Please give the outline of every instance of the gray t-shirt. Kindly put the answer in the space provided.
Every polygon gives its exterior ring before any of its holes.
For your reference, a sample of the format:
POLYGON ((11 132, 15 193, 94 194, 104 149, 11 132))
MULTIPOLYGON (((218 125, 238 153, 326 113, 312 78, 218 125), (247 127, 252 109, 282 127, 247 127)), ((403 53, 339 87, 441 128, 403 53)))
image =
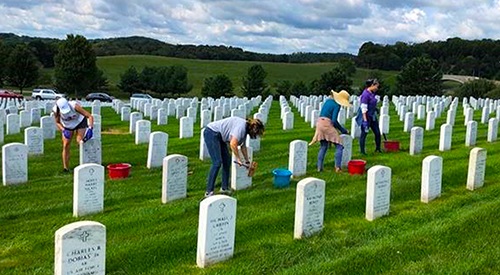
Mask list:
POLYGON ((220 133, 224 142, 229 142, 232 136, 238 140, 238 144, 240 145, 244 143, 246 139, 246 120, 242 118, 238 117, 229 117, 224 119, 212 122, 207 125, 207 127, 216 132, 220 133))

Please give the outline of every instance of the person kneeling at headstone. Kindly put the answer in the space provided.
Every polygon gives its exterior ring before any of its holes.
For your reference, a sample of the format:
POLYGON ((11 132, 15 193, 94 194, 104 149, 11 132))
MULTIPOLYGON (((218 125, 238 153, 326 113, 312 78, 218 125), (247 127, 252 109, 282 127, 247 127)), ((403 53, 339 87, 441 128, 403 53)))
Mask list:
POLYGON ((341 172, 341 166, 343 151, 342 141, 338 132, 339 131, 343 134, 348 134, 348 132, 338 121, 338 116, 341 106, 350 107, 349 98, 350 96, 348 92, 344 90, 338 93, 332 90, 329 98, 324 103, 321 109, 316 125, 316 130, 313 138, 309 145, 311 145, 319 141, 320 143, 320 147, 317 160, 317 168, 318 172, 323 171, 324 163, 324 158, 329 147, 332 143, 336 145, 335 160, 335 172, 341 172))
POLYGON ((77 102, 72 100, 70 101, 64 98, 60 98, 56 101, 56 105, 53 108, 54 116, 57 128, 62 132, 62 141, 63 147, 62 152, 63 172, 69 172, 70 146, 73 135, 76 131, 76 139, 78 143, 85 142, 91 138, 93 134, 93 123, 94 125, 93 117, 90 113, 81 107, 77 102))
POLYGON ((227 144, 228 143, 234 156, 238 165, 243 165, 250 168, 250 162, 245 144, 247 133, 252 140, 263 135, 265 128, 261 120, 257 119, 245 119, 238 117, 229 117, 224 119, 212 122, 207 125, 204 132, 204 138, 212 163, 208 176, 205 197, 214 195, 215 183, 219 170, 222 165, 222 180, 221 193, 226 194, 230 194, 229 183, 231 160, 227 144), (240 150, 244 159, 240 158, 239 150, 240 150))

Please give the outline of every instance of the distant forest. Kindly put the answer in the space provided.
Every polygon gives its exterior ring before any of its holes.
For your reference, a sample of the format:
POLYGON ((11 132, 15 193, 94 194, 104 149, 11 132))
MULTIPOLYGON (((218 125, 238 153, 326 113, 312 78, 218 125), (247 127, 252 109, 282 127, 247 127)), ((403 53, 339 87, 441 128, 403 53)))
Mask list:
MULTIPOLYGON (((414 57, 424 56, 437 60, 443 73, 450 74, 471 75, 486 78, 500 80, 500 40, 485 39, 481 40, 465 40, 458 38, 451 38, 444 41, 417 43, 398 42, 393 45, 385 45, 366 42, 360 48, 357 56, 346 53, 307 53, 301 52, 289 54, 272 54, 249 52, 237 47, 225 46, 197 45, 174 45, 150 38, 134 36, 135 37, 125 37, 89 40, 92 44, 97 56, 124 55, 152 55, 193 59, 253 61, 261 62, 302 63, 335 62, 344 59, 351 59, 361 68, 384 70, 399 70, 414 57)), ((21 36, 9 33, 0 33, 0 42, 9 48, 19 43, 27 43, 45 68, 54 67, 54 57, 57 52, 60 40, 56 39, 21 36)))

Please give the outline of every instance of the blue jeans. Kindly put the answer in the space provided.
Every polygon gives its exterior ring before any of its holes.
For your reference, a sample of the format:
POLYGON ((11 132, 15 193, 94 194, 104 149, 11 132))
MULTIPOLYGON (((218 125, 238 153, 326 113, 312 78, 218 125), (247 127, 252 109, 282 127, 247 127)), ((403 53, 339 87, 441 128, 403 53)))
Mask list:
POLYGON ((207 181, 206 192, 209 193, 214 191, 216 178, 222 165, 222 189, 227 190, 229 189, 229 182, 231 159, 227 144, 222 139, 221 134, 214 131, 207 127, 204 132, 204 138, 212 163, 208 176, 207 181))
MULTIPOLYGON (((324 159, 326 155, 326 153, 330 145, 330 143, 326 140, 321 140, 320 143, 320 148, 318 154, 317 169, 320 171, 324 170, 323 169, 324 159)), ((341 168, 342 157, 344 148, 343 145, 339 144, 335 144, 336 148, 335 157, 335 167, 341 168)))
MULTIPOLYGON (((370 128, 373 132, 375 136, 376 150, 376 151, 380 151, 381 149, 381 135, 378 122, 377 120, 369 120, 369 126, 370 128)), ((366 137, 368 133, 361 126, 361 133, 359 141, 360 149, 361 154, 366 154, 365 149, 365 145, 366 137)))

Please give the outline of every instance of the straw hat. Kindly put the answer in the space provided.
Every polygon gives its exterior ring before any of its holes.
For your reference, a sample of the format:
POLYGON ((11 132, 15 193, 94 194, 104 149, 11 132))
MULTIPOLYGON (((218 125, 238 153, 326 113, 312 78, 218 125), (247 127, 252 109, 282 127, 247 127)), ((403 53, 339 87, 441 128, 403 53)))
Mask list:
POLYGON ((343 90, 338 93, 332 90, 331 91, 331 95, 337 103, 343 106, 347 107, 351 107, 351 105, 349 102, 349 98, 350 96, 348 92, 344 90, 343 90))

